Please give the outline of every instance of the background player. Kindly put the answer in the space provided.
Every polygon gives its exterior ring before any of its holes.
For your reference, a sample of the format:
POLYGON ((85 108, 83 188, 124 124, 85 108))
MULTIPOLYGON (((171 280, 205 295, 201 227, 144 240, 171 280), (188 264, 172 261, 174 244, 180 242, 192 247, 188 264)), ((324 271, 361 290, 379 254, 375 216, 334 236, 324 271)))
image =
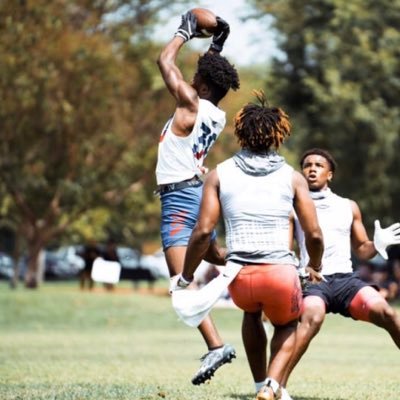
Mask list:
MULTIPOLYGON (((295 351, 286 371, 282 386, 285 386, 290 373, 301 358, 313 338, 319 331, 324 320, 326 313, 339 313, 344 316, 357 320, 370 322, 386 330, 391 336, 396 345, 400 349, 400 317, 377 290, 361 280, 357 273, 353 271, 351 259, 351 249, 359 259, 368 259, 374 257, 378 251, 387 259, 386 247, 393 244, 400 243, 400 224, 396 223, 385 229, 381 229, 379 222, 375 222, 374 241, 369 240, 366 230, 363 224, 360 210, 356 202, 336 195, 329 189, 329 184, 333 177, 336 167, 336 162, 330 153, 322 149, 310 149, 303 154, 300 164, 316 208, 320 225, 324 236, 325 249, 322 261, 322 273, 325 280, 318 284, 309 284, 304 291, 304 299, 302 316, 297 331, 295 351)), ((296 219, 296 235, 300 249, 301 262, 307 265, 308 259, 303 232, 296 219)), ((292 399, 284 389, 282 399, 287 400, 292 399)))

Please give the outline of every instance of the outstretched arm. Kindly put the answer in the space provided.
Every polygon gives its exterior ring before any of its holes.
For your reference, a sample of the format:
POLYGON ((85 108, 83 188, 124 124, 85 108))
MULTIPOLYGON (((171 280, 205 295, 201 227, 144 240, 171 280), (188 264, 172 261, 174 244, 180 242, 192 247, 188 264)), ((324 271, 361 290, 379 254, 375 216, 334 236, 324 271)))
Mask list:
POLYGON ((182 21, 173 39, 164 47, 159 56, 157 62, 164 81, 168 89, 176 100, 176 108, 173 121, 171 128, 174 133, 179 136, 186 136, 190 134, 194 126, 198 110, 199 101, 197 92, 190 84, 185 81, 181 72, 176 63, 176 59, 179 51, 185 42, 196 36, 196 27, 197 23, 196 18, 193 13, 188 12, 182 16, 182 21))
POLYGON ((386 248, 391 245, 400 244, 400 223, 395 223, 386 228, 381 228, 380 223, 377 219, 375 223, 374 241, 369 240, 365 227, 363 225, 361 212, 356 202, 351 201, 351 205, 353 214, 353 221, 351 234, 352 244, 352 248, 357 257, 363 260, 369 259, 375 256, 379 252, 384 259, 388 258, 386 248))
POLYGON ((198 220, 193 230, 187 249, 185 258, 184 267, 182 274, 183 278, 188 281, 192 280, 195 271, 209 249, 211 236, 220 216, 219 187, 219 180, 216 169, 210 172, 205 181, 203 191, 201 206, 198 220))
POLYGON ((157 61, 162 77, 168 89, 175 99, 176 99, 178 107, 185 107, 193 110, 196 108, 197 98, 197 92, 190 84, 185 81, 181 72, 176 63, 176 59, 179 51, 185 42, 183 38, 179 36, 175 36, 162 50, 157 61))
POLYGON ((177 106, 191 109, 191 111, 197 111, 197 93, 193 87, 185 81, 181 72, 176 64, 176 59, 179 51, 184 43, 197 35, 196 26, 197 28, 197 21, 195 15, 190 11, 181 16, 181 23, 176 32, 173 39, 168 43, 161 52, 157 61, 163 79, 168 89, 177 101, 177 106))
POLYGON ((351 206, 353 217, 353 222, 351 228, 351 239, 352 249, 355 254, 358 258, 362 260, 366 260, 374 257, 377 253, 373 242, 368 237, 368 235, 362 220, 362 215, 358 205, 356 202, 351 200, 351 206))

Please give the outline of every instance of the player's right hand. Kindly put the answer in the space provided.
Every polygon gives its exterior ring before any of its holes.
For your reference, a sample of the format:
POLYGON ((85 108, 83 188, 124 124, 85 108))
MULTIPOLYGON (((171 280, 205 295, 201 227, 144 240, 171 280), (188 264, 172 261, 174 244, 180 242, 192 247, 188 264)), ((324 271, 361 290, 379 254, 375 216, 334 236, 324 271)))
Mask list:
POLYGON ((192 12, 188 11, 188 12, 182 15, 181 18, 181 23, 175 35, 180 37, 184 39, 185 42, 189 40, 198 35, 198 32, 196 31, 197 25, 197 21, 196 17, 192 12))
POLYGON ((311 283, 318 283, 322 281, 323 280, 325 280, 321 272, 317 272, 316 270, 309 266, 306 267, 306 271, 309 275, 309 277, 308 278, 311 283))
POLYGON ((223 19, 217 16, 216 18, 217 22, 217 27, 215 32, 213 36, 212 42, 210 46, 210 48, 218 53, 222 51, 225 42, 230 32, 230 27, 228 23, 223 19))

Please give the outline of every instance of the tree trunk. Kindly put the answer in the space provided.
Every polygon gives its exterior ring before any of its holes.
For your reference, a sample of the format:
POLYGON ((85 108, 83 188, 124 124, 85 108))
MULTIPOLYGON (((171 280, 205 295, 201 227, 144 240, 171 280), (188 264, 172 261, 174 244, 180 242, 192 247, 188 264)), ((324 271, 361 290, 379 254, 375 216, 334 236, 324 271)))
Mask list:
POLYGON ((45 270, 44 247, 44 239, 40 233, 40 231, 36 231, 35 237, 32 242, 28 240, 28 251, 27 270, 25 276, 25 287, 33 289, 38 288, 41 283, 43 282, 43 278, 45 270))
POLYGON ((13 252, 12 256, 14 261, 14 265, 13 276, 11 280, 10 281, 10 287, 13 289, 17 288, 19 282, 20 276, 20 262, 22 243, 21 245, 22 237, 22 232, 20 227, 17 227, 15 234, 15 243, 13 252))

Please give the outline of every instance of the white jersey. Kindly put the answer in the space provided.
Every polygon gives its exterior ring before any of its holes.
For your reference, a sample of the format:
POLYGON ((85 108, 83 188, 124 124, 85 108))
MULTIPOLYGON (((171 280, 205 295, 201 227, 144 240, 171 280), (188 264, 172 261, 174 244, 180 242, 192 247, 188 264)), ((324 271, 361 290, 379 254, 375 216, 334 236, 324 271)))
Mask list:
POLYGON ((253 263, 288 264, 297 265, 298 261, 294 254, 289 248, 289 216, 293 207, 294 190, 292 186, 293 168, 285 163, 277 170, 262 176, 253 176, 246 173, 235 163, 234 159, 230 158, 216 167, 220 184, 220 199, 225 225, 226 232, 227 260, 232 260, 253 263))
POLYGON ((199 99, 198 111, 193 129, 189 135, 185 137, 176 136, 171 129, 173 117, 167 122, 161 134, 158 149, 158 158, 156 171, 157 185, 180 182, 202 174, 201 168, 209 150, 215 142, 225 125, 226 121, 225 112, 220 109, 207 100, 199 99))
MULTIPOLYGON (((324 251, 322 261, 322 275, 328 275, 339 273, 349 273, 353 272, 351 258, 351 229, 353 221, 353 215, 350 200, 339 196, 328 189, 320 192, 311 192, 316 209, 319 223, 323 234, 324 242, 324 251)), ((295 222, 296 235, 300 250, 300 261, 302 266, 308 265, 309 258, 306 250, 304 234, 296 217, 295 222)))

